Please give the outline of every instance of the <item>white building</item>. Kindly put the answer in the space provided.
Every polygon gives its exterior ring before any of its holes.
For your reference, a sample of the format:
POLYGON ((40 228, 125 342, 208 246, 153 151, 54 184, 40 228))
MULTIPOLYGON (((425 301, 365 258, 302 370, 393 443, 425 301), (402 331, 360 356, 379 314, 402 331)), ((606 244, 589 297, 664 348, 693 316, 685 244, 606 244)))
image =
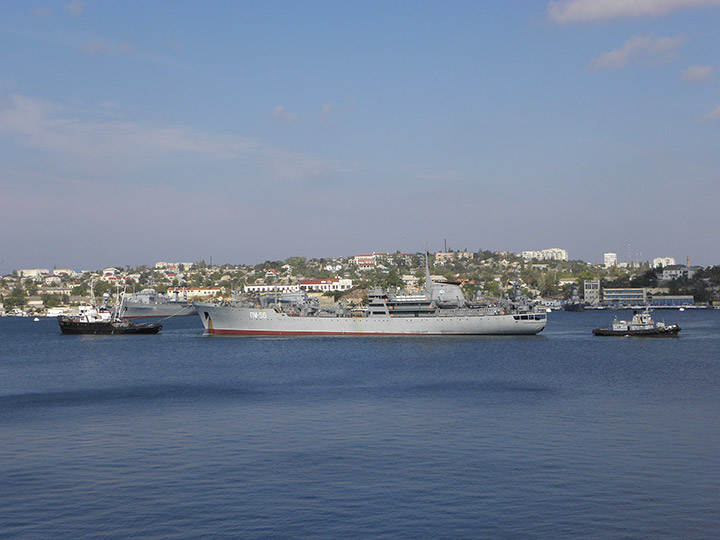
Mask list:
POLYGON ((380 261, 385 257, 387 257, 388 253, 377 253, 373 252, 372 254, 363 254, 354 256, 353 261, 358 268, 358 270, 362 270, 374 268, 378 266, 380 261))
POLYGON ((590 280, 586 280, 584 283, 584 301, 586 305, 596 306, 600 303, 601 299, 601 287, 599 279, 594 279, 590 280))
POLYGON ((611 252, 607 252, 609 253, 604 253, 604 265, 607 269, 613 266, 617 266, 618 261, 617 260, 617 253, 611 252))
POLYGON ((561 260, 565 261, 569 260, 568 250, 559 248, 550 248, 537 251, 523 251, 521 255, 524 259, 529 260, 533 259, 542 260, 561 260))
POLYGON ((684 278, 691 279, 700 268, 681 265, 671 265, 663 268, 663 270, 661 278, 663 281, 672 280, 680 278, 684 278))
POLYGON ((411 274, 407 274, 400 276, 404 284, 404 288, 409 291, 414 291, 418 290, 419 286, 419 278, 411 274))
POLYGON ((471 252, 463 251, 451 251, 449 252, 439 252, 435 253, 435 261, 438 262, 443 263, 448 261, 452 261, 464 259, 473 259, 475 254, 471 252))
POLYGON ((300 282, 299 287, 302 290, 309 291, 326 292, 345 291, 350 289, 353 287, 353 283, 351 279, 341 278, 335 278, 333 279, 305 279, 300 282))
POLYGON ((655 268, 662 267, 666 267, 675 265, 677 263, 673 257, 659 257, 653 259, 653 267, 655 268))
POLYGON ((159 270, 172 268, 176 269, 180 269, 189 270, 194 263, 188 262, 168 262, 160 261, 155 263, 155 269, 159 270))
POLYGON ((223 287, 186 287, 185 290, 188 300, 197 299, 202 299, 214 297, 223 293, 223 287))
POLYGON ((48 275, 50 273, 48 269, 23 269, 17 271, 19 277, 24 278, 32 277, 35 278, 39 278, 42 276, 48 275))
POLYGON ((260 293, 289 292, 298 292, 300 289, 299 285, 271 284, 273 285, 248 285, 244 286, 244 291, 248 293, 260 293))

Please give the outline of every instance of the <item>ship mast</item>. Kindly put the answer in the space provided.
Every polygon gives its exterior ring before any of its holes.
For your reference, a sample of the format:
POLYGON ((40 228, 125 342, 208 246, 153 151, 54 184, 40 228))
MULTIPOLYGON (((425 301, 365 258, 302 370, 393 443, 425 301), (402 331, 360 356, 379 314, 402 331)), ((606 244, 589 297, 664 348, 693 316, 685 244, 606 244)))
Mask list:
POLYGON ((426 246, 425 253, 425 286, 426 294, 430 287, 431 281, 431 279, 429 267, 429 252, 426 246))

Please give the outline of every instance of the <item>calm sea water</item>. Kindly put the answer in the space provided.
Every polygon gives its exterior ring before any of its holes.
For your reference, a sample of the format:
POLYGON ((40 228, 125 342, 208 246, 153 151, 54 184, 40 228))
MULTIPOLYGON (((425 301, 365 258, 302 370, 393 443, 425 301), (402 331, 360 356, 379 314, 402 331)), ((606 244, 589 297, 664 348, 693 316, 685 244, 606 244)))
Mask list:
POLYGON ((432 338, 203 338, 199 319, 172 319, 158 336, 62 336, 55 320, 0 319, 0 538, 449 538, 720 539, 720 311, 655 312, 655 317, 683 326, 678 339, 602 338, 591 336, 591 327, 610 324, 614 312, 552 313, 547 331, 536 337, 432 338))

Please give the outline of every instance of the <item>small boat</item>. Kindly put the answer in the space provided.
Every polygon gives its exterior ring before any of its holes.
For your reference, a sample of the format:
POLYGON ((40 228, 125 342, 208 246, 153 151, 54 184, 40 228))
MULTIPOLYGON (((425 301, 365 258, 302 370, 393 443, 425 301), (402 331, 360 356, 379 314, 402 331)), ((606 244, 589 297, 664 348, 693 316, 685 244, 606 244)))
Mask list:
POLYGON ((677 324, 666 325, 664 322, 655 322, 651 317, 649 309, 647 308, 643 311, 633 311, 633 316, 631 321, 619 320, 616 317, 611 328, 597 328, 593 330, 593 334, 599 336, 633 336, 656 337, 676 337, 681 329, 677 324))
MULTIPOLYGON (((57 318, 62 334, 96 335, 101 334, 105 335, 124 334, 156 334, 162 329, 162 325, 157 323, 137 323, 124 319, 119 316, 121 309, 110 309, 106 304, 99 307, 95 305, 93 296, 93 303, 88 306, 81 306, 79 315, 59 315, 57 318)), ((123 306, 121 301, 120 308, 123 306)))

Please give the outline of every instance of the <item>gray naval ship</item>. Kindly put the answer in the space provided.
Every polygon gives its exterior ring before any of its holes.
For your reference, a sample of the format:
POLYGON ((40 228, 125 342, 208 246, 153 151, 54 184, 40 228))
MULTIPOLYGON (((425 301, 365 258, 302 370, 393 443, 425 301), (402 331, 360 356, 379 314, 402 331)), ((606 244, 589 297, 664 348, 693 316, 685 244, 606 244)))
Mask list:
POLYGON ((516 287, 510 298, 496 302, 472 302, 465 299, 459 283, 431 281, 426 258, 426 286, 423 294, 409 294, 376 290, 369 291, 369 304, 364 309, 352 309, 339 302, 331 306, 320 306, 316 299, 309 299, 304 291, 214 303, 194 303, 207 334, 212 335, 533 335, 543 331, 547 322, 547 312, 536 308, 535 304, 521 295, 516 287))
POLYGON ((138 292, 126 296, 121 309, 120 317, 125 318, 149 318, 183 316, 193 315, 196 313, 195 309, 182 292, 177 290, 167 295, 160 294, 154 288, 147 288, 138 292))

